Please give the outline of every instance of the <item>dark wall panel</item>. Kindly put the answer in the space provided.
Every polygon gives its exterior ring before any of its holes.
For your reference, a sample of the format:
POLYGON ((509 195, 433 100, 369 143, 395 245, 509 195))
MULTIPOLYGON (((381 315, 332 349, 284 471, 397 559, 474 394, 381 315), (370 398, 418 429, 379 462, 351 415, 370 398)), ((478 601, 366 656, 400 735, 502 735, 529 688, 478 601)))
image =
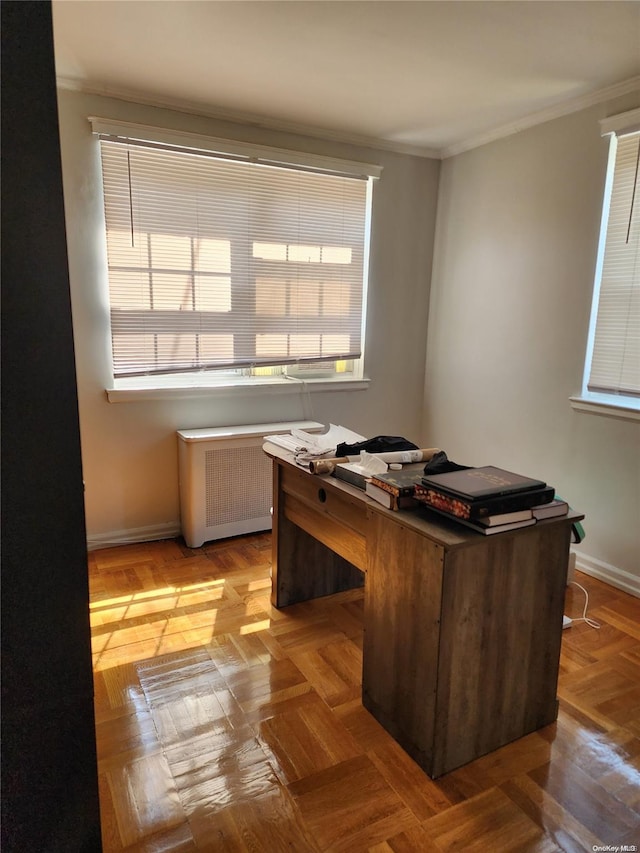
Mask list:
POLYGON ((87 562, 81 460, 58 128, 51 8, 50 2, 2 2, 2 30, 2 820, 3 852, 100 851, 100 838, 89 628, 87 562))

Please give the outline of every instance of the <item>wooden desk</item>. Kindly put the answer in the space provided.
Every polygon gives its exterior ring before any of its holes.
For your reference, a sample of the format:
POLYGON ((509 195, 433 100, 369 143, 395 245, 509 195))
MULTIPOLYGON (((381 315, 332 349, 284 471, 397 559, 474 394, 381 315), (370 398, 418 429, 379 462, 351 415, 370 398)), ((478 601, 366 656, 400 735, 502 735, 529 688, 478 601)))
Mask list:
POLYGON ((278 608, 365 584, 362 702, 367 709, 433 779, 554 721, 559 707, 556 696, 571 523, 584 517, 575 513, 510 532, 485 537, 423 509, 409 512, 390 512, 359 490, 330 476, 312 475, 294 464, 286 452, 266 443, 263 450, 272 457, 274 476, 272 602, 278 608))

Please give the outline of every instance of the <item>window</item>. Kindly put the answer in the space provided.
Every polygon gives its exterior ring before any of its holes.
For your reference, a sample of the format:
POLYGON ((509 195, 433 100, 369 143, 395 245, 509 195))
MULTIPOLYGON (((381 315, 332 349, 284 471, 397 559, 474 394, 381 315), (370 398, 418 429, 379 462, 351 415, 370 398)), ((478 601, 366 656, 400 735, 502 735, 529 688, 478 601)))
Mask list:
POLYGON ((640 125, 640 109, 602 122, 603 134, 610 134, 610 151, 596 274, 583 397, 606 401, 611 405, 640 409, 640 125))
POLYGON ((104 193, 114 378, 198 373, 201 377, 278 375, 331 376, 357 373, 361 364, 372 179, 380 174, 377 167, 304 155, 91 118, 93 130, 100 138, 104 193))

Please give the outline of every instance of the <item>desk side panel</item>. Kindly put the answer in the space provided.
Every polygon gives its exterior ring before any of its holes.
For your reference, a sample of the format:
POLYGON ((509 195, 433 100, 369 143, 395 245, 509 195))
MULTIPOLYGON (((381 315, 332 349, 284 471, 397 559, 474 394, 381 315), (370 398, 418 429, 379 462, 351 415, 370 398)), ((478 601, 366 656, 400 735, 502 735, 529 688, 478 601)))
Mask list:
POLYGON ((369 529, 367 579, 365 590, 365 625, 363 671, 363 704, 412 757, 430 774, 432 769, 436 690, 438 675, 438 659, 442 581, 444 549, 400 522, 400 516, 370 512, 369 529))
POLYGON ((494 536, 483 540, 479 545, 447 554, 444 577, 439 676, 436 716, 434 778, 555 721, 559 704, 556 697, 571 524, 562 522, 494 536))
MULTIPOLYGON (((290 512, 292 507, 287 508, 287 500, 295 507, 297 500, 284 492, 284 481, 290 473, 283 465, 274 460, 273 467, 273 517, 272 540, 272 604, 279 608, 353 588, 363 587, 364 573, 294 522, 297 514, 290 512)), ((323 514, 319 513, 316 522, 322 526, 323 514)), ((327 518, 327 527, 331 527, 327 518)))

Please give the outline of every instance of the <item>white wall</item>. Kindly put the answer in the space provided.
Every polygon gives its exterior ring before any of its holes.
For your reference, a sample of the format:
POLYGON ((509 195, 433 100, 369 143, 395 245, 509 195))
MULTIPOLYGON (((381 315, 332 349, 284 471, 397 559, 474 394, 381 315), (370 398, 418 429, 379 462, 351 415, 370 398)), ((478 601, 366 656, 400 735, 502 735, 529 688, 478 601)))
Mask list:
POLYGON ((143 538, 179 528, 176 429, 310 418, 326 423, 341 423, 366 435, 398 434, 418 442, 421 417, 428 306, 439 162, 284 134, 68 91, 59 91, 58 96, 72 305, 77 369, 88 541, 102 543, 139 536, 143 538), (374 191, 373 227, 366 344, 366 375, 372 380, 367 391, 311 393, 311 398, 297 390, 284 395, 252 391, 197 399, 109 403, 104 392, 110 381, 106 264, 101 206, 99 152, 86 118, 91 115, 115 118, 374 163, 384 166, 374 191))
POLYGON ((443 447, 454 461, 474 465, 493 464, 546 480, 578 510, 585 513, 586 540, 578 549, 578 566, 640 594, 640 423, 577 412, 570 407, 569 397, 580 391, 593 281, 608 145, 599 135, 598 118, 640 106, 639 95, 601 105, 544 124, 446 160, 442 163, 429 321, 423 432, 428 441, 443 447))

